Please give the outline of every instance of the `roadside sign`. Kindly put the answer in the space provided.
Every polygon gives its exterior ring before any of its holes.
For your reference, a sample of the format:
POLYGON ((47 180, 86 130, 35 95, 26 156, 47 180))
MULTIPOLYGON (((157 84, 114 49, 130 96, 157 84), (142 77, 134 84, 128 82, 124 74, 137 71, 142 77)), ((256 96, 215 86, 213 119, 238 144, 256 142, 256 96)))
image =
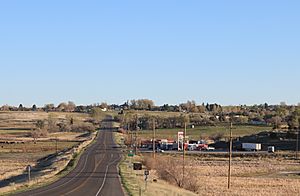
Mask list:
POLYGON ((133 163, 133 169, 136 170, 142 170, 142 163, 139 163, 135 162, 137 163, 133 163))
POLYGON ((31 165, 27 165, 26 170, 29 171, 31 170, 31 165))
POLYGON ((177 141, 178 145, 178 150, 182 150, 183 148, 184 132, 181 131, 177 133, 177 140, 178 142, 177 141))
POLYGON ((148 172, 150 171, 146 169, 144 172, 145 178, 145 190, 147 190, 147 184, 148 176, 150 173, 148 172))
POLYGON ((131 149, 128 154, 128 157, 133 157, 134 155, 133 151, 131 149))
POLYGON ((150 174, 149 171, 150 170, 145 170, 144 173, 145 176, 148 176, 150 174))
POLYGON ((31 178, 30 174, 31 172, 31 167, 32 169, 31 165, 27 165, 26 169, 28 172, 28 182, 30 182, 31 178))

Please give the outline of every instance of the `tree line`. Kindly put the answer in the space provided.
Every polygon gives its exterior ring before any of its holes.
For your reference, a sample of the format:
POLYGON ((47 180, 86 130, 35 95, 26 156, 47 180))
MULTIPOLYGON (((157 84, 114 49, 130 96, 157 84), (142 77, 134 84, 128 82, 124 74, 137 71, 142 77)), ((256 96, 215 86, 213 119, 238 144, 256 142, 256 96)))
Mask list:
MULTIPOLYGON (((24 107, 21 103, 18 107, 5 105, 0 108, 1 111, 34 111, 57 112, 73 112, 88 113, 94 115, 98 115, 107 110, 116 111, 122 115, 131 111, 139 111, 170 112, 168 113, 176 112, 189 116, 190 123, 197 126, 204 125, 215 125, 220 123, 232 121, 234 123, 241 124, 272 125, 274 129, 288 128, 293 129, 299 127, 300 105, 288 105, 283 102, 277 105, 268 105, 267 103, 258 105, 246 106, 248 105, 228 106, 222 106, 216 103, 212 104, 206 103, 198 104, 192 100, 176 105, 164 104, 160 106, 155 105, 154 101, 147 99, 129 100, 122 104, 109 104, 104 102, 100 104, 96 104, 83 106, 83 105, 78 106, 72 101, 60 103, 56 106, 53 104, 46 104, 42 107, 38 107, 35 105, 29 108, 24 107)), ((160 128, 173 128, 182 126, 182 117, 170 114, 166 116, 156 116, 157 121, 159 122, 157 126, 160 128)), ((146 130, 150 126, 147 122, 150 117, 144 114, 139 117, 140 127, 146 130)), ((129 124, 134 124, 133 122, 129 122, 126 126, 134 126, 129 124)), ((121 119, 122 122, 125 121, 121 119)))

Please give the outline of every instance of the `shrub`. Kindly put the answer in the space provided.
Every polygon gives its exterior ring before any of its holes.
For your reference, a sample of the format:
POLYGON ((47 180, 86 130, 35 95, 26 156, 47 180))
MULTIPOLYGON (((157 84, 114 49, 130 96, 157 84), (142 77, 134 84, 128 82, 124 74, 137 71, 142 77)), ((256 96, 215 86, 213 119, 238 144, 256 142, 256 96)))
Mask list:
POLYGON ((158 160, 157 161, 156 169, 157 171, 158 177, 172 184, 174 184, 178 186, 179 187, 183 188, 183 182, 182 167, 181 169, 178 165, 178 161, 176 161, 172 158, 168 157, 170 158, 162 158, 158 160))
POLYGON ((132 145, 134 141, 132 140, 134 140, 132 136, 128 134, 126 134, 124 140, 125 138, 124 143, 126 146, 131 146, 132 145))
POLYGON ((48 133, 47 129, 37 129, 39 128, 32 130, 30 134, 31 134, 31 137, 36 138, 34 139, 41 137, 45 137, 49 134, 48 133))
POLYGON ((142 161, 143 165, 145 165, 148 170, 155 169, 155 162, 154 158, 150 157, 151 156, 146 156, 142 161))
POLYGON ((183 170, 182 166, 178 161, 178 159, 170 157, 166 158, 161 157, 155 161, 153 158, 148 156, 144 158, 143 163, 148 169, 156 168, 157 174, 159 178, 164 180, 181 188, 183 188, 194 192, 197 193, 199 189, 200 185, 197 177, 194 173, 194 171, 192 167, 186 166, 185 169, 185 175, 183 179, 183 170))
POLYGON ((67 132, 71 131, 71 126, 64 123, 59 123, 61 124, 58 124, 60 132, 67 132))
POLYGON ((96 130, 94 129, 96 129, 94 125, 90 123, 81 123, 79 124, 74 125, 71 127, 71 131, 74 132, 92 132, 96 130))

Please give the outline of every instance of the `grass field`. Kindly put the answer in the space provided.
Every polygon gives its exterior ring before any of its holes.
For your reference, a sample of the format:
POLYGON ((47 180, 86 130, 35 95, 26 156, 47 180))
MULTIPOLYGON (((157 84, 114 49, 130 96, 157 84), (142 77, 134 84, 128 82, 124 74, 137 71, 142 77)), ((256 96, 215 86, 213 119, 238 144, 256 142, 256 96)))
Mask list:
MULTIPOLYGON (((214 126, 199 126, 193 129, 189 128, 187 130, 187 136, 191 139, 196 139, 194 140, 202 139, 206 139, 217 134, 221 134, 225 137, 229 137, 229 124, 223 124, 225 123, 214 126)), ((233 137, 238 137, 248 135, 256 134, 263 131, 268 131, 272 130, 272 127, 268 126, 245 125, 233 125, 233 137)), ((171 112, 151 111, 127 111, 133 115, 143 116, 144 115, 152 116, 169 117, 179 116, 184 113, 178 112, 171 112)), ((175 129, 157 129, 156 134, 157 138, 162 139, 177 139, 177 131, 183 131, 183 128, 177 128, 175 129)), ((139 137, 146 139, 151 139, 153 134, 151 130, 143 130, 139 132, 139 137)), ((207 114, 200 114, 204 116, 207 114)))
POLYGON ((48 112, 50 113, 44 112, 24 112, 20 111, 16 112, 10 112, 12 111, 6 112, 0 111, 0 130, 23 130, 27 131, 33 128, 34 128, 34 123, 38 120, 45 120, 49 118, 49 117, 58 120, 64 120, 68 118, 72 118, 75 120, 81 121, 85 120, 89 118, 88 114, 75 113, 53 112, 48 112))
MULTIPOLYGON (((193 129, 187 129, 187 135, 189 139, 193 139, 195 140, 207 138, 217 134, 223 134, 225 138, 229 136, 229 127, 224 125, 223 126, 219 125, 220 126, 205 126, 197 127, 193 129)), ((233 131, 233 137, 239 137, 247 135, 256 134, 263 131, 268 131, 272 130, 272 128, 267 126, 262 126, 240 125, 235 125, 237 126, 233 126, 232 133, 233 131)), ((179 131, 183 131, 183 129, 160 129, 156 130, 156 137, 162 139, 176 139, 177 137, 177 132, 179 131)), ((139 133, 139 137, 146 139, 152 139, 153 135, 153 134, 152 130, 146 130, 144 131, 140 131, 139 133)))
POLYGON ((4 135, 13 135, 18 136, 23 135, 23 136, 28 134, 28 132, 29 134, 31 130, 23 130, 13 129, 9 130, 5 129, 3 131, 3 129, 1 130, 0 128, 0 137, 4 135))
POLYGON ((32 142, 19 143, 13 144, 0 144, 0 153, 20 153, 18 152, 26 153, 45 152, 43 153, 48 154, 55 153, 56 151, 56 146, 58 151, 59 151, 70 148, 78 144, 78 142, 74 142, 70 141, 71 142, 62 141, 58 141, 57 143, 54 141, 37 141, 36 143, 32 142))
MULTIPOLYGON (((231 188, 227 189, 228 171, 228 158, 224 157, 216 157, 188 156, 185 160, 186 173, 193 174, 197 178, 184 177, 187 179, 192 179, 198 184, 196 192, 200 195, 239 195, 243 196, 266 195, 300 195, 300 166, 299 161, 282 156, 282 157, 246 157, 239 157, 233 158, 232 167, 231 188)), ((182 179, 182 157, 178 155, 172 156, 161 154, 156 157, 156 164, 160 167, 166 167, 175 168, 174 170, 179 171, 177 174, 177 179, 182 179), (165 161, 170 159, 174 160, 172 165, 160 166, 165 164, 165 161)), ((173 178, 169 178, 171 183, 175 183, 173 178)), ((143 158, 152 156, 150 155, 146 155, 143 158)), ((155 169, 151 173, 155 173, 155 169)), ((153 163, 154 162, 153 158, 151 158, 153 163)))
MULTIPOLYGON (((195 157, 190 157, 188 163, 190 164, 187 166, 193 168, 198 177, 200 186, 199 192, 205 192, 206 195, 284 195, 300 195, 300 166, 299 162, 292 159, 287 159, 283 157, 279 158, 278 157, 274 158, 270 157, 264 158, 234 158, 232 163, 232 181, 230 190, 227 189, 227 183, 228 161, 226 158, 222 159, 218 158, 203 159, 195 157), (287 175, 286 172, 295 172, 295 175, 287 175)), ((180 164, 181 158, 177 158, 180 164)))
MULTIPOLYGON (((61 178, 68 174, 76 165, 79 159, 81 154, 85 148, 93 142, 96 135, 96 133, 92 133, 91 137, 83 142, 80 143, 80 145, 67 151, 66 153, 59 153, 59 155, 51 158, 43 159, 42 163, 48 165, 50 162, 51 166, 47 167, 39 173, 43 175, 38 178, 34 178, 33 177, 29 184, 27 181, 23 183, 9 183, 11 184, 0 189, 0 195, 10 195, 24 191, 30 190, 36 188, 43 186, 48 185, 61 178)), ((11 161, 10 167, 15 168, 9 173, 13 176, 18 175, 24 171, 24 163, 20 163, 16 161, 18 154, 14 153, 7 153, 8 157, 6 157, 7 161, 11 161)), ((31 165, 34 165, 36 160, 40 158, 44 158, 44 152, 39 152, 41 153, 35 152, 37 153, 26 153, 26 156, 31 157, 33 160, 31 165)), ((6 179, 2 175, 1 178, 6 179)), ((19 156, 24 158, 24 152, 23 156, 19 156)), ((4 171, 8 174, 8 171, 4 171)))
POLYGON ((71 148, 79 143, 79 141, 86 139, 77 137, 84 133, 74 133, 70 132, 58 133, 49 133, 47 137, 39 138, 34 142, 32 137, 29 136, 32 128, 35 127, 34 123, 38 120, 45 120, 50 117, 58 121, 62 121, 68 118, 74 118, 77 122, 82 122, 90 117, 86 114, 50 112, 52 113, 40 112, 0 112, 0 142, 12 142, 11 144, 5 143, 0 143, 0 180, 11 177, 12 176, 21 174, 23 172, 27 165, 35 165, 39 159, 40 159, 56 152, 57 149, 59 151, 71 148), (57 143, 52 139, 58 139, 57 143))
MULTIPOLYGON (((23 144, 19 143, 20 144, 0 144, 0 181, 11 176, 20 174, 24 171, 27 165, 35 165, 39 159, 54 153, 56 152, 56 142, 44 141, 46 142, 36 142, 35 144, 32 142, 27 142, 23 144)), ((70 148, 78 144, 78 142, 57 142, 57 150, 59 151, 70 148)))
MULTIPOLYGON (((232 161, 232 172, 231 189, 227 189, 228 159, 226 156, 222 157, 206 156, 187 156, 185 160, 185 167, 198 177, 198 186, 197 195, 224 195, 249 196, 264 195, 268 196, 279 195, 300 195, 300 162, 286 156, 280 156, 234 157, 232 161)), ((148 155, 136 156, 133 160, 125 154, 125 159, 120 166, 123 182, 131 195, 139 195, 140 187, 143 195, 194 195, 194 193, 177 188, 175 185, 169 184, 159 178, 157 183, 152 180, 157 178, 155 169, 150 171, 150 176, 147 191, 145 188, 145 183, 143 180, 142 172, 133 172, 131 166, 132 161, 139 161, 152 156, 148 155)), ((174 159, 176 164, 170 167, 177 167, 178 171, 182 171, 182 159, 181 155, 174 155, 170 156, 165 154, 157 154, 157 161, 165 159, 174 159)), ((114 136, 117 138, 118 143, 122 143, 121 137, 125 136, 119 133, 114 136)), ((249 134, 248 129, 240 129, 240 134, 249 134)), ((253 131, 261 131, 256 129, 253 131)))

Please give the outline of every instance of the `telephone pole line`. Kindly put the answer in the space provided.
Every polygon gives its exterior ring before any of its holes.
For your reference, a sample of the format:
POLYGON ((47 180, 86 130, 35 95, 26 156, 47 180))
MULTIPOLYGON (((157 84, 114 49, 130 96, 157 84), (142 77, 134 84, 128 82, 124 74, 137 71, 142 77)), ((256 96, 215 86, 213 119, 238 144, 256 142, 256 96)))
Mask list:
POLYGON ((182 186, 184 184, 185 176, 185 148, 186 134, 187 124, 185 121, 184 126, 184 130, 183 145, 182 144, 183 152, 183 173, 182 186))
POLYGON ((137 148, 138 144, 138 134, 137 136, 138 132, 137 134, 139 128, 138 127, 138 115, 136 115, 136 124, 135 139, 135 154, 137 154, 137 152, 138 146, 137 148))
POLYGON ((232 154, 232 122, 230 122, 230 136, 229 140, 230 138, 229 145, 229 161, 228 176, 228 189, 230 189, 231 181, 231 170, 232 154))
POLYGON ((56 155, 58 152, 58 139, 57 135, 55 140, 56 144, 56 155))
POLYGON ((155 130, 156 132, 155 127, 155 120, 153 117, 153 123, 152 121, 153 125, 153 157, 155 160, 156 156, 155 152, 156 150, 156 135, 155 130))
POLYGON ((297 129, 296 134, 297 134, 296 139, 296 160, 298 160, 298 156, 299 144, 299 129, 297 129))

